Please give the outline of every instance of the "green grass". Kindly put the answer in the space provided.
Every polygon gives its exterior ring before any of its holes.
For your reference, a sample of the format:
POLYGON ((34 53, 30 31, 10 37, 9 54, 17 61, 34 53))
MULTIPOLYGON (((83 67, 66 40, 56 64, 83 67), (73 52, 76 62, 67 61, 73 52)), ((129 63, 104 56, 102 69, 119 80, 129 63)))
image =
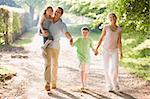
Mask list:
POLYGON ((8 74, 12 73, 12 71, 4 67, 0 67, 0 74, 8 74))
POLYGON ((150 80, 150 48, 148 46, 150 45, 149 43, 150 39, 148 39, 148 35, 144 35, 141 33, 136 33, 136 34, 135 36, 135 32, 131 33, 133 34, 129 33, 131 34, 123 33, 122 39, 123 38, 122 42, 123 46, 123 51, 124 57, 122 61, 121 62, 122 65, 128 70, 132 73, 133 73, 139 77, 140 77, 146 80, 150 80))
POLYGON ((29 32, 24 33, 22 38, 16 41, 15 41, 14 45, 25 46, 31 43, 34 35, 37 33, 37 28, 31 28, 29 31, 29 32))

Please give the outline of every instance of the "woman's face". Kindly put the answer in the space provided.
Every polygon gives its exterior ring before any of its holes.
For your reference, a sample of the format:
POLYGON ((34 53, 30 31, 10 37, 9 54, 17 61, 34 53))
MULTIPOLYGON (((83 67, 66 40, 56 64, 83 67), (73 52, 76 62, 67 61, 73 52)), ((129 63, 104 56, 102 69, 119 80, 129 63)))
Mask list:
POLYGON ((53 13, 53 10, 50 8, 46 10, 46 14, 49 15, 51 15, 52 17, 53 13))
POLYGON ((114 15, 110 14, 108 18, 110 23, 113 24, 117 23, 116 22, 116 17, 115 19, 114 15))

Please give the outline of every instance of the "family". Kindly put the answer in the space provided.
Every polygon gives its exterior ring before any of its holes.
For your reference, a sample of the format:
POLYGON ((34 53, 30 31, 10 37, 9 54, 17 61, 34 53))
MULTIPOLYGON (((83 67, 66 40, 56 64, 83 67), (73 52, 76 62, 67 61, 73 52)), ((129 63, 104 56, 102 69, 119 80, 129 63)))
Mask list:
POLYGON ((101 44, 102 44, 102 53, 104 65, 104 72, 106 84, 106 90, 109 92, 115 90, 119 90, 118 75, 118 67, 119 53, 121 59, 123 56, 122 52, 121 33, 121 29, 117 24, 117 16, 113 13, 109 13, 108 16, 109 24, 105 26, 104 25, 100 39, 96 48, 94 48, 92 40, 89 36, 90 32, 89 27, 85 26, 81 28, 81 35, 83 36, 79 37, 76 41, 73 41, 73 39, 70 33, 68 32, 66 24, 62 21, 61 17, 63 14, 63 8, 60 7, 59 6, 53 14, 53 8, 50 6, 45 9, 43 14, 39 22, 39 33, 42 37, 43 35, 44 44, 42 47, 42 54, 44 58, 45 62, 45 66, 44 77, 46 83, 45 86, 45 90, 49 92, 53 91, 51 90, 57 88, 58 68, 58 60, 60 48, 60 43, 59 41, 61 36, 64 34, 67 38, 69 42, 72 47, 75 46, 77 49, 77 55, 80 63, 79 64, 81 76, 81 91, 85 90, 87 87, 86 88, 90 62, 90 50, 91 48, 95 55, 98 55, 98 50, 101 44))

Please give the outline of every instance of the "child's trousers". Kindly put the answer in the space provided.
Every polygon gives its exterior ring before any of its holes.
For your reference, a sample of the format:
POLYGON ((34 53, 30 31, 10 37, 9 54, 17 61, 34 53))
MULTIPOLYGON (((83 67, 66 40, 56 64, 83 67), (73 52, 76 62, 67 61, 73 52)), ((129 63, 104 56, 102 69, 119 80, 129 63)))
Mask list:
POLYGON ((103 53, 104 69, 106 84, 107 88, 109 86, 118 86, 118 80, 117 82, 118 78, 118 49, 113 49, 115 50, 104 50, 103 53))

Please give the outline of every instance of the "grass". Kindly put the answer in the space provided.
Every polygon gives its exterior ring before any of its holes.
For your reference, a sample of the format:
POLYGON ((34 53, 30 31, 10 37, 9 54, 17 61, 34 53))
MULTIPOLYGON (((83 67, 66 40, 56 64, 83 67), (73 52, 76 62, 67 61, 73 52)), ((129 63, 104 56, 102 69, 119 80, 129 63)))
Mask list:
POLYGON ((122 61, 121 62, 122 65, 128 70, 132 73, 133 73, 139 77, 140 77, 146 80, 150 80, 150 47, 149 49, 150 45, 149 43, 150 39, 149 40, 148 35, 144 35, 141 33, 136 33, 136 36, 134 31, 133 33, 132 31, 132 34, 123 33, 123 37, 122 35, 123 41, 123 51, 124 57, 122 61))
POLYGON ((0 74, 4 75, 2 74, 8 74, 12 73, 12 71, 6 68, 2 67, 0 67, 0 74))
MULTIPOLYGON (((18 40, 16 40, 13 44, 9 45, 13 47, 18 46, 22 46, 23 47, 31 43, 32 41, 33 36, 37 33, 37 29, 38 28, 34 27, 29 30, 27 31, 29 32, 25 32, 18 40)), ((0 44, 0 49, 1 49, 5 46, 3 44, 0 44)))
POLYGON ((24 33, 21 38, 21 39, 18 40, 14 42, 14 45, 25 46, 31 43, 32 41, 33 36, 37 33, 37 28, 33 27, 35 28, 31 28, 29 31, 29 32, 24 33))

